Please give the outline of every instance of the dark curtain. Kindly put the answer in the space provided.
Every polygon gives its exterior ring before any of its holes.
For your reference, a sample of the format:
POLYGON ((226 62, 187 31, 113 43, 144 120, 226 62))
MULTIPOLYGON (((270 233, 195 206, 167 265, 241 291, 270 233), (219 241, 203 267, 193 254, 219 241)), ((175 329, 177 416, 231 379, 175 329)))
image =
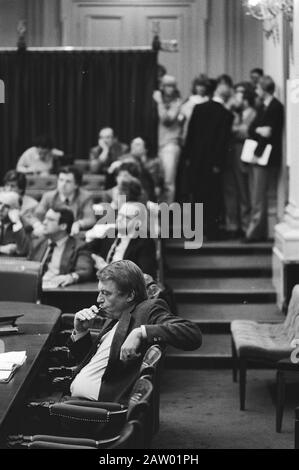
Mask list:
POLYGON ((151 146, 155 146, 156 132, 155 112, 153 108, 152 94, 156 84, 157 55, 154 51, 83 51, 30 51, 20 52, 14 51, 0 52, 0 79, 5 81, 6 103, 0 105, 0 155, 1 159, 0 172, 1 178, 8 169, 14 168, 19 157, 25 149, 31 146, 35 137, 46 134, 52 137, 55 147, 64 150, 66 154, 78 158, 88 157, 90 147, 97 145, 97 137, 99 129, 105 126, 113 127, 120 141, 128 143, 134 136, 143 136, 151 146))

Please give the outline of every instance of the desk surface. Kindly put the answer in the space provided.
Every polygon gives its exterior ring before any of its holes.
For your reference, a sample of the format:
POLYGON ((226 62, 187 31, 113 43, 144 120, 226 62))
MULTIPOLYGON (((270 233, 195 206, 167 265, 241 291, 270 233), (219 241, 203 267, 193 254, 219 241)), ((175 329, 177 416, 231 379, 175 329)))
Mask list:
POLYGON ((32 382, 39 371, 39 366, 43 358, 43 353, 50 343, 51 332, 55 329, 60 317, 60 310, 49 306, 32 304, 28 303, 0 302, 0 316, 14 313, 19 314, 25 314, 22 318, 18 319, 17 323, 20 327, 21 334, 8 335, 0 337, 1 345, 1 352, 20 351, 26 350, 27 356, 26 362, 16 372, 14 376, 8 384, 0 383, 0 436, 2 433, 4 424, 13 411, 16 411, 18 405, 21 405, 32 382), (44 327, 47 331, 44 335, 40 332, 44 327), (31 333, 34 329, 34 334, 31 333))
MULTIPOLYGON (((61 314, 61 310, 51 306, 20 302, 12 302, 0 301, 0 316, 16 314, 16 315, 23 314, 23 316, 18 319, 16 323, 19 328, 19 336, 22 334, 49 334, 55 326, 59 319, 61 314)), ((3 338, 1 335, 0 339, 3 338)))

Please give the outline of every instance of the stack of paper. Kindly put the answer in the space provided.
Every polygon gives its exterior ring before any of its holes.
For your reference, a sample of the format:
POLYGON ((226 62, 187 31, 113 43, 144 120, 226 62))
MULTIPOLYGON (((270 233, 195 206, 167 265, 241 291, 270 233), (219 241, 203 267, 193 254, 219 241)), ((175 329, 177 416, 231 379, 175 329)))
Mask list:
POLYGON ((16 352, 9 352, 0 354, 0 382, 8 383, 12 377, 16 369, 23 365, 27 358, 26 351, 20 351, 16 352))
POLYGON ((0 336, 2 335, 6 335, 12 333, 17 333, 18 331, 18 327, 16 324, 16 320, 19 318, 23 316, 23 314, 14 314, 10 315, 0 315, 0 336))

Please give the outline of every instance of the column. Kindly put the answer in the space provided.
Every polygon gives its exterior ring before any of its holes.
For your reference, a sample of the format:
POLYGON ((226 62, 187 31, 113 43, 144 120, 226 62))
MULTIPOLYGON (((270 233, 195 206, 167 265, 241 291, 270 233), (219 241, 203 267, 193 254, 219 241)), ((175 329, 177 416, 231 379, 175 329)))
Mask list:
POLYGON ((290 64, 290 78, 287 85, 286 126, 287 154, 287 163, 289 167, 289 193, 288 204, 286 208, 282 222, 275 227, 275 242, 273 250, 273 282, 277 295, 278 304, 281 308, 289 298, 293 285, 299 283, 299 135, 298 131, 299 127, 299 51, 298 47, 299 35, 299 0, 294 0, 294 7, 295 7, 293 24, 294 32, 293 37, 294 45, 293 52, 290 56, 290 60, 294 62, 290 64))

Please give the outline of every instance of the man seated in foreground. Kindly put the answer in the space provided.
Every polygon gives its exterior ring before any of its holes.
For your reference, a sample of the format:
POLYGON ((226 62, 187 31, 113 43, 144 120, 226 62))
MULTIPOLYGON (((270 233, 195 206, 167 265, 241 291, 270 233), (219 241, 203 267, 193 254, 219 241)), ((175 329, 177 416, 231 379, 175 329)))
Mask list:
POLYGON ((80 364, 75 377, 70 386, 71 396, 90 400, 113 401, 125 402, 137 377, 143 356, 147 348, 153 344, 169 345, 184 350, 194 350, 200 347, 202 340, 200 329, 196 324, 173 315, 169 310, 167 304, 162 300, 148 300, 143 273, 132 261, 122 260, 113 263, 107 266, 98 274, 99 280, 97 305, 82 310, 76 313, 74 320, 74 330, 68 344, 72 354, 80 364), (95 343, 93 345, 89 330, 98 314, 106 319, 95 343))
POLYGON ((45 216, 43 224, 44 228, 44 237, 32 241, 25 231, 20 219, 15 223, 15 233, 18 246, 22 247, 27 255, 28 260, 37 261, 42 262, 42 275, 43 287, 64 287, 79 282, 91 281, 93 277, 93 263, 89 252, 83 248, 83 244, 80 240, 73 238, 70 234, 74 219, 72 211, 68 209, 53 208, 48 210, 45 216))

